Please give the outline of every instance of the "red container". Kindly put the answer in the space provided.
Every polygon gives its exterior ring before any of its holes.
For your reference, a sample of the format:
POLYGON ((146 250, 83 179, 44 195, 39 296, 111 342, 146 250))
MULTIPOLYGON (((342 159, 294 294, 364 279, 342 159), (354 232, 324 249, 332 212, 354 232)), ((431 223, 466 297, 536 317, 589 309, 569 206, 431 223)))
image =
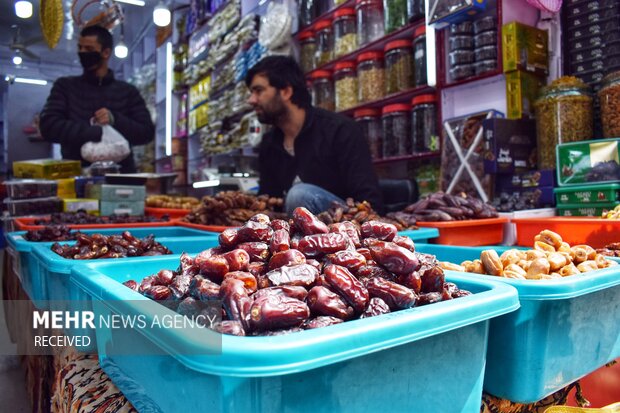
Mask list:
POLYGON ((420 227, 430 227, 439 229, 439 237, 429 241, 432 243, 447 245, 473 246, 496 245, 502 243, 503 237, 504 223, 508 222, 508 218, 491 218, 489 219, 483 219, 439 222, 417 222, 416 225, 420 227))
POLYGON ((165 208, 145 207, 145 215, 153 217, 160 218, 164 215, 168 215, 171 220, 183 218, 191 212, 191 209, 181 209, 165 208))
POLYGON ((546 229, 558 233, 564 241, 572 245, 586 244, 594 248, 602 248, 611 243, 620 241, 620 220, 580 217, 553 217, 549 218, 529 218, 513 219, 512 222, 516 224, 517 238, 517 245, 531 247, 534 243, 534 237, 542 231, 546 229))
POLYGON ((232 228, 236 228, 232 226, 210 225, 206 225, 191 223, 179 220, 180 221, 175 221, 175 225, 191 228, 212 232, 222 232, 227 229, 232 228))
MULTIPOLYGON (((176 225, 176 220, 171 219, 170 221, 158 222, 125 223, 111 224, 67 224, 66 227, 73 229, 100 229, 123 228, 157 227, 173 226, 176 225)), ((44 217, 33 218, 15 218, 14 220, 16 227, 20 230, 28 231, 29 230, 37 230, 44 229, 46 225, 35 225, 34 222, 39 219, 44 219, 44 217)))

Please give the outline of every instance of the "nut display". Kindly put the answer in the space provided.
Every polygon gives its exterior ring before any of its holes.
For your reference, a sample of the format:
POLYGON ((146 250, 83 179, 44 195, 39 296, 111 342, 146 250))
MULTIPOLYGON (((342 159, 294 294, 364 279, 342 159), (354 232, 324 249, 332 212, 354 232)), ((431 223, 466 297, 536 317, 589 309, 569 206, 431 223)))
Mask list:
POLYGON ((150 235, 141 239, 134 237, 128 230, 119 235, 112 235, 108 236, 100 234, 95 234, 89 235, 81 233, 76 234, 76 243, 72 245, 55 243, 51 246, 51 250, 62 257, 69 259, 84 260, 146 256, 167 255, 172 253, 168 248, 159 243, 154 240, 154 236, 150 235))
POLYGON ((334 53, 336 57, 343 56, 352 52, 357 49, 357 33, 355 32, 353 33, 349 33, 344 35, 340 37, 335 40, 334 53))
POLYGON ((146 197, 146 206, 156 208, 183 209, 191 209, 196 206, 200 204, 200 200, 194 197, 168 196, 170 195, 151 195, 146 197))
POLYGON ((258 213, 266 214, 274 218, 286 217, 282 213, 276 212, 281 210, 284 201, 280 198, 275 198, 264 195, 257 196, 246 194, 236 191, 224 191, 212 196, 206 196, 202 198, 200 206, 196 208, 189 214, 183 218, 184 221, 197 224, 208 225, 240 226, 251 217, 258 213))
POLYGON ((607 219, 620 219, 620 205, 617 205, 615 208, 602 214, 602 218, 607 219))
POLYGON ((620 72, 613 72, 602 79, 603 85, 601 89, 598 93, 600 104, 602 128, 604 137, 609 138, 620 136, 620 82, 618 81, 620 78, 620 72))
MULTIPOLYGON (((464 272, 470 272, 523 280, 527 279, 536 280, 561 279, 563 277, 570 276, 605 268, 617 264, 612 261, 606 260, 604 256, 587 245, 576 245, 571 247, 568 243, 564 242, 559 234, 549 230, 543 230, 535 237, 533 250, 523 250, 513 249, 507 250, 500 255, 494 250, 486 250, 481 252, 480 258, 473 261, 464 261, 460 265, 464 272)), ((449 263, 440 263, 443 269, 459 270, 459 266, 449 263)))
POLYGON ((71 232, 71 229, 63 225, 51 225, 39 230, 30 230, 25 233, 24 237, 27 241, 36 242, 66 241, 71 240, 76 240, 76 235, 80 232, 71 232))
POLYGON ((357 77, 353 76, 347 76, 336 80, 335 83, 335 105, 336 111, 341 111, 358 105, 358 84, 357 77))
POLYGON ((607 245, 603 248, 597 249, 596 252, 605 256, 618 257, 620 257, 620 242, 616 242, 607 245))
POLYGON ((296 208, 290 222, 270 219, 262 214, 255 215, 240 228, 229 229, 220 235, 220 246, 203 251, 193 258, 186 254, 181 255, 179 268, 173 271, 164 269, 137 282, 130 279, 124 285, 189 317, 198 316, 207 302, 220 299, 223 305, 222 321, 213 328, 220 333, 244 336, 289 334, 307 329, 324 327, 354 319, 370 317, 409 308, 462 297, 471 294, 445 281, 444 273, 434 256, 415 252, 415 246, 409 238, 398 237, 394 225, 369 220, 360 228, 349 220, 327 226, 305 208, 296 208), (256 254, 259 243, 264 253, 256 254))
POLYGON ((138 216, 132 216, 125 214, 114 214, 107 216, 97 216, 89 214, 83 210, 79 210, 75 212, 69 212, 55 213, 50 216, 50 218, 38 219, 35 220, 35 225, 60 225, 65 224, 69 225, 92 224, 119 224, 136 223, 159 222, 164 222, 169 221, 169 217, 165 214, 158 218, 150 216, 146 216, 142 215, 138 216))
POLYGON ((393 219, 400 219, 414 223, 417 221, 423 222, 428 221, 447 221, 477 219, 493 218, 498 216, 496 209, 491 205, 484 202, 476 198, 462 194, 458 195, 454 195, 437 192, 423 198, 417 202, 406 207, 400 212, 390 213, 386 216, 393 219))
POLYGON ((385 217, 381 217, 375 212, 367 201, 360 202, 356 202, 351 198, 347 198, 346 203, 342 204, 338 202, 334 202, 328 210, 318 214, 318 218, 322 221, 327 224, 339 223, 345 221, 350 221, 358 225, 361 225, 369 221, 375 221, 387 223, 395 226, 398 231, 409 229, 417 229, 414 222, 412 225, 405 221, 385 217))

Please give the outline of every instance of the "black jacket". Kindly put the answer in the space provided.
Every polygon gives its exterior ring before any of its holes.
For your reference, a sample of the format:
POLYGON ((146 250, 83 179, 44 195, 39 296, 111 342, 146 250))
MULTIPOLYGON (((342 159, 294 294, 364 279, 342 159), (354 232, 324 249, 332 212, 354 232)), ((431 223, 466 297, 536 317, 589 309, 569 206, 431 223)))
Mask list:
MULTIPOLYGON (((48 141, 61 144, 61 151, 64 159, 82 160, 83 165, 89 164, 81 159, 80 150, 83 144, 90 141, 97 142, 101 141, 102 127, 90 125, 90 120, 98 109, 105 107, 112 112, 114 119, 113 127, 119 131, 132 145, 141 145, 150 142, 154 137, 154 126, 144 101, 137 89, 126 82, 115 80, 112 71, 107 74, 102 80, 91 74, 59 78, 55 82, 40 117, 40 128, 42 136, 48 141)), ((135 172, 133 153, 121 162, 121 172, 135 172)))
POLYGON ((306 118, 301 131, 295 140, 294 147, 295 157, 290 156, 283 147, 283 134, 278 128, 274 128, 263 136, 259 151, 260 192, 272 196, 283 197, 291 186, 297 175, 302 182, 316 185, 344 199, 351 197, 357 201, 367 200, 377 212, 383 212, 383 201, 371 160, 370 152, 359 125, 349 118, 318 108, 311 108, 306 111, 306 118))

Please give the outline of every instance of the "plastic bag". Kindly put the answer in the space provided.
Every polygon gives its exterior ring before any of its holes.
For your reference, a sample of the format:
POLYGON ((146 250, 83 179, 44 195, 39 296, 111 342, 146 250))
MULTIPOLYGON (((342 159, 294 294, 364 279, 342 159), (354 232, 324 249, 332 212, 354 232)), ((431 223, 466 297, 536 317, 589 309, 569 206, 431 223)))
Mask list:
POLYGON ((116 129, 109 125, 102 125, 102 137, 100 142, 88 142, 81 147, 81 154, 82 158, 89 162, 106 161, 120 162, 124 159, 131 153, 131 149, 129 143, 116 129))

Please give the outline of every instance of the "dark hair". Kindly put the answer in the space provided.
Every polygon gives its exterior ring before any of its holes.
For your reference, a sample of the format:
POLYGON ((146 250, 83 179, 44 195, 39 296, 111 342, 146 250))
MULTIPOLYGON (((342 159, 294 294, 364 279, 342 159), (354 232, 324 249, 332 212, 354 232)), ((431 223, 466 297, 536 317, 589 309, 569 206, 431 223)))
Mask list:
POLYGON ((266 75, 270 85, 281 90, 291 85, 293 91, 291 99, 291 102, 302 108, 307 108, 311 106, 311 96, 307 89, 304 74, 297 62, 290 57, 284 56, 268 56, 261 60, 249 70, 245 78, 245 82, 248 87, 251 85, 253 78, 257 75, 266 75))
POLYGON ((113 38, 111 33, 105 28, 101 26, 95 25, 85 27, 81 31, 79 35, 83 37, 88 36, 96 36, 98 41, 102 46, 102 50, 109 49, 113 49, 113 38))

